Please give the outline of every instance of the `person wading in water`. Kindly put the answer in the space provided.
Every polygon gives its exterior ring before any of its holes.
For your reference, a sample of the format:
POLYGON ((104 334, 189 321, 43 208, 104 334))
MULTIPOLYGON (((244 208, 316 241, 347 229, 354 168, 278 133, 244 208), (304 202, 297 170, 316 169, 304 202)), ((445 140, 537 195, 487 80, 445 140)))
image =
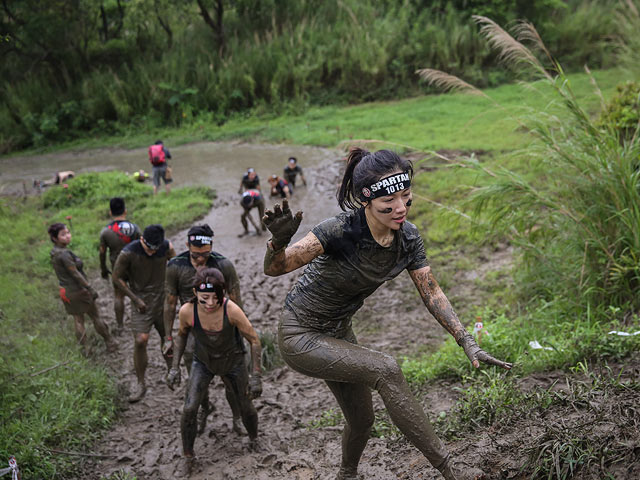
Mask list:
POLYGON ((67 313, 73 316, 75 324, 75 333, 79 344, 86 348, 86 335, 84 314, 88 314, 92 320, 97 333, 103 337, 108 352, 115 352, 117 346, 110 334, 107 326, 99 316, 95 300, 99 295, 88 282, 83 270, 83 261, 67 248, 71 241, 71 233, 64 223, 54 223, 47 228, 49 236, 54 245, 50 255, 52 265, 59 281, 59 294, 67 313))
MULTIPOLYGON (((164 238, 164 230, 162 226, 155 224, 146 227, 141 238, 132 242, 125 246, 118 256, 114 268, 112 277, 113 281, 131 300, 131 325, 134 337, 134 349, 133 356, 137 379, 137 387, 127 400, 132 403, 141 400, 146 393, 145 374, 148 362, 147 345, 151 328, 154 327, 160 336, 162 346, 165 338, 164 321, 164 311, 165 275, 167 261, 176 255, 171 243, 164 238)), ((168 368, 172 363, 167 353, 165 359, 168 368)))
MULTIPOLYGON (((212 251, 214 232, 207 224, 192 226, 187 233, 187 243, 188 251, 183 252, 169 261, 166 273, 166 301, 164 315, 165 329, 167 337, 163 350, 163 354, 168 354, 172 352, 174 347, 172 337, 177 301, 184 305, 191 301, 194 297, 195 276, 198 268, 216 268, 222 272, 225 282, 225 290, 232 301, 242 308, 241 296, 238 275, 232 262, 219 253, 212 251)), ((239 436, 243 434, 240 411, 233 389, 226 388, 225 393, 233 414, 233 429, 239 436)), ((202 400, 201 407, 198 413, 198 434, 204 432, 208 415, 213 411, 213 404, 209 403, 208 388, 202 400)), ((184 363, 190 375, 195 345, 195 335, 189 335, 184 353, 184 363)), ((242 340, 238 338, 240 344, 244 346, 242 340)))
POLYGON ((195 337, 195 349, 181 421, 181 431, 184 455, 188 459, 194 458, 194 445, 196 434, 196 416, 209 384, 215 375, 220 375, 226 387, 233 391, 239 403, 243 423, 249 435, 251 445, 255 446, 258 430, 258 414, 251 400, 260 396, 262 392, 261 371, 261 345, 259 337, 240 307, 232 301, 225 298, 225 280, 221 272, 214 268, 205 268, 199 270, 195 277, 194 298, 179 309, 179 332, 175 342, 175 353, 172 367, 167 376, 167 385, 172 389, 180 383, 180 360, 190 331, 195 337), (243 347, 239 340, 239 333, 251 344, 252 376, 248 374, 243 347))
POLYGON ((342 460, 337 479, 357 479, 357 467, 374 422, 371 389, 378 391, 393 421, 402 432, 448 480, 463 478, 455 474, 449 453, 434 431, 421 405, 412 394, 399 365, 392 356, 358 345, 351 326, 351 317, 380 285, 407 270, 418 290, 427 309, 456 340, 476 368, 482 362, 510 369, 512 365, 494 358, 479 348, 472 336, 466 331, 437 282, 427 260, 423 243, 417 228, 406 220, 412 200, 410 185, 413 174, 412 164, 391 151, 383 150, 374 153, 354 148, 349 155, 345 173, 337 195, 339 205, 346 212, 322 222, 297 243, 287 246, 302 220, 302 211, 292 215, 286 201, 266 213, 264 221, 271 233, 264 261, 264 274, 278 276, 307 265, 302 275, 287 296, 279 325, 279 345, 283 358, 290 367, 308 376, 324 379, 338 401, 346 421, 342 439, 342 460))
MULTIPOLYGON (((111 273, 107 267, 106 260, 107 249, 109 252, 109 258, 112 270, 121 250, 132 241, 139 239, 141 234, 139 227, 135 224, 126 220, 127 213, 124 199, 119 197, 115 197, 110 200, 110 213, 112 218, 112 222, 105 226, 101 232, 100 237, 99 258, 101 269, 101 275, 103 279, 108 279, 109 274, 111 273)), ((117 327, 120 332, 123 328, 124 308, 125 308, 124 301, 125 293, 119 288, 117 284, 112 282, 114 289, 114 309, 117 327)))

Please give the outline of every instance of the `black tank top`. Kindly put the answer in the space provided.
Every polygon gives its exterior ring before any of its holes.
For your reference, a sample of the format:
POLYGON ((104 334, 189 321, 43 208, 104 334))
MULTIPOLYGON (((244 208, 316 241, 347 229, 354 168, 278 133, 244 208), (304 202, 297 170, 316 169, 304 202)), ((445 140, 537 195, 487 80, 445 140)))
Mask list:
POLYGON ((195 355, 199 361, 207 365, 211 365, 214 361, 244 352, 238 329, 230 324, 227 313, 227 307, 228 299, 225 299, 223 306, 223 324, 221 330, 217 331, 207 330, 203 328, 199 319, 197 304, 194 304, 194 319, 192 332, 195 339, 195 355))

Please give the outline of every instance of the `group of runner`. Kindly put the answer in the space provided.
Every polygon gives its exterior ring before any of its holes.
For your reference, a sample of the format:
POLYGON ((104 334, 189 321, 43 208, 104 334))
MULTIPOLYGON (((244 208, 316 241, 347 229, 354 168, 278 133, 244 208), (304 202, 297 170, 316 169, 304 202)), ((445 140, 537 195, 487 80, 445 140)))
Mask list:
MULTIPOLYGON (((342 438, 342 460, 337 480, 358 479, 357 468, 374 421, 371 390, 379 393, 394 423, 446 479, 466 478, 464 473, 454 471, 452 459, 431 425, 418 400, 413 395, 394 357, 357 344, 350 320, 366 299, 381 285, 407 269, 428 311, 455 338, 475 368, 482 362, 508 369, 512 366, 485 353, 465 329, 432 273, 418 229, 406 219, 412 202, 411 185, 413 170, 411 162, 386 149, 373 153, 360 149, 351 149, 337 197, 343 213, 323 221, 293 245, 289 245, 302 220, 302 212, 292 213, 288 204, 297 173, 306 185, 301 170, 295 173, 292 182, 273 176, 269 179, 272 190, 282 197, 282 204, 275 204, 272 210, 260 210, 260 227, 251 221, 258 232, 267 228, 271 234, 264 257, 264 273, 269 276, 281 275, 305 266, 304 272, 286 297, 278 330, 279 349, 286 363, 297 372, 324 380, 336 398, 346 420, 342 438)), ((230 261, 212 249, 214 235, 209 225, 197 225, 188 230, 186 251, 177 256, 160 225, 149 225, 142 231, 127 220, 123 199, 115 198, 110 203, 113 220, 101 233, 100 259, 103 277, 108 276, 105 251, 109 250, 115 292, 114 308, 118 327, 122 327, 123 295, 132 301, 131 324, 134 335, 134 362, 138 384, 128 399, 133 403, 144 397, 148 339, 152 326, 158 332, 168 371, 166 382, 171 389, 180 383, 180 361, 184 355, 189 373, 181 424, 184 457, 193 458, 196 433, 203 430, 210 407, 207 390, 214 375, 221 376, 234 418, 234 431, 241 431, 240 418, 254 445, 258 432, 258 416, 251 400, 261 395, 261 347, 258 335, 243 312, 237 273, 230 261), (178 313, 179 327, 175 339, 171 337, 178 299, 182 303, 178 313), (249 345, 251 361, 246 360, 247 348, 243 337, 249 345)), ((64 224, 53 224, 48 231, 55 245, 50 255, 60 281, 62 299, 68 312, 76 317, 76 334, 82 343, 84 336, 82 314, 88 313, 111 351, 115 346, 95 307, 95 294, 82 271, 82 263, 67 247, 72 237, 64 224)), ((247 191, 259 190, 259 178, 253 169, 246 171, 239 189, 245 199, 247 191)), ((246 217, 242 217, 243 225, 247 231, 246 217)))

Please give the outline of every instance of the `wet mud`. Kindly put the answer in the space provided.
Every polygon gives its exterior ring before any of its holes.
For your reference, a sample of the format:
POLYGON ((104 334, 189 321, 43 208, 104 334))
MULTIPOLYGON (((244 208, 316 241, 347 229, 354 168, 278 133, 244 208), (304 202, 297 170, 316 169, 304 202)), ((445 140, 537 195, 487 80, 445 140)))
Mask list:
MULTIPOLYGON (((232 428, 232 414, 225 397, 223 383, 216 377, 210 387, 210 398, 215 407, 204 432, 195 441, 196 460, 190 465, 183 460, 180 433, 180 418, 183 406, 187 373, 183 366, 181 386, 172 392, 164 382, 166 367, 160 352, 159 336, 152 331, 148 347, 147 394, 138 404, 127 404, 126 397, 136 383, 132 359, 133 339, 129 329, 130 316, 127 309, 124 333, 117 337, 121 349, 106 362, 121 391, 121 413, 113 427, 93 448, 91 453, 102 457, 84 457, 77 478, 117 480, 127 473, 139 479, 272 479, 315 480, 334 479, 340 465, 342 420, 333 421, 339 407, 323 381, 301 375, 284 366, 279 366, 263 374, 263 395, 254 401, 259 417, 258 446, 251 450, 248 436, 235 433, 232 428)), ((245 312, 259 334, 275 334, 285 296, 301 272, 271 278, 262 274, 262 262, 268 234, 236 237, 242 230, 237 189, 243 168, 255 166, 264 184, 271 170, 279 174, 287 155, 284 149, 273 149, 274 155, 261 163, 252 161, 250 155, 238 162, 227 160, 216 167, 226 175, 216 175, 206 169, 201 178, 214 178, 218 195, 212 210, 205 219, 215 230, 214 249, 232 260, 239 275, 245 312)), ((448 334, 427 312, 408 275, 403 273, 370 296, 354 318, 354 329, 360 344, 393 354, 397 358, 420 351, 435 350, 448 334)), ((484 429, 475 434, 462 434, 457 440, 445 442, 462 469, 481 468, 485 473, 482 479, 518 479, 531 478, 520 470, 527 460, 525 449, 541 441, 544 430, 535 425, 536 419, 529 417, 484 429)), ((298 240, 320 221, 339 212, 335 193, 342 163, 340 153, 321 149, 308 150, 309 162, 301 152, 296 152, 309 186, 296 188, 291 204, 293 212, 302 208, 305 217, 293 241, 298 240)), ((360 478, 380 480, 397 479, 434 479, 441 478, 420 453, 403 438, 389 435, 384 438, 371 438, 360 462, 360 478)), ((421 402, 432 421, 442 412, 449 412, 457 401, 459 384, 438 380, 419 393, 421 402)), ((456 290, 448 296, 465 297, 478 279, 494 269, 502 269, 510 260, 510 249, 503 249, 495 265, 486 264, 473 272, 456 276, 456 290)), ((94 277, 91 282, 100 292, 98 303, 103 319, 115 330, 110 282, 94 277)), ((579 424, 580 416, 568 405, 548 409, 539 416, 549 422, 565 421, 579 424)), ((553 373, 528 378, 521 388, 547 387, 553 382, 553 373)), ((620 478, 637 478, 640 461, 620 465, 620 478)), ((178 252, 185 250, 186 230, 170 237, 178 252)), ((604 439, 624 435, 604 423, 601 428, 604 439)), ((623 404, 637 409, 638 392, 629 392, 623 404)), ((374 393, 376 417, 384 418, 381 399, 374 393)), ((275 200, 267 198, 267 207, 271 208, 275 200)), ((581 478, 599 478, 596 473, 581 478)), ((639 370, 640 360, 636 355, 635 364, 639 370)))

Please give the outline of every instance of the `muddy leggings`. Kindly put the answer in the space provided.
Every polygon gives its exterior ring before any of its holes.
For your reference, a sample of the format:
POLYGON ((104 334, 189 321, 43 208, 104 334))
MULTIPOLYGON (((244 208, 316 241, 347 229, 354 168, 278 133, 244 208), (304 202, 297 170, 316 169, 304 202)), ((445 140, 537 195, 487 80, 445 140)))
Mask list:
MULTIPOLYGON (((193 448, 197 432, 197 416, 198 408, 215 374, 210 371, 207 367, 194 356, 188 383, 181 423, 181 431, 184 454, 193 454, 193 448)), ((231 362, 226 361, 223 363, 231 363, 230 368, 223 370, 227 373, 220 374, 226 389, 233 391, 238 402, 243 423, 251 439, 257 438, 258 420, 257 412, 248 395, 248 375, 243 355, 239 354, 234 357, 231 362)))
POLYGON ((347 422, 342 437, 342 459, 341 470, 344 474, 355 475, 360 458, 369 437, 374 420, 371 389, 378 391, 394 423, 401 431, 423 454, 436 469, 443 470, 449 462, 449 453, 434 431, 431 424, 422 407, 411 392, 397 361, 390 355, 357 345, 355 337, 350 327, 335 337, 301 326, 293 313, 285 308, 279 329, 279 346, 284 359, 289 366, 299 372, 312 377, 324 379, 336 398, 347 422))

